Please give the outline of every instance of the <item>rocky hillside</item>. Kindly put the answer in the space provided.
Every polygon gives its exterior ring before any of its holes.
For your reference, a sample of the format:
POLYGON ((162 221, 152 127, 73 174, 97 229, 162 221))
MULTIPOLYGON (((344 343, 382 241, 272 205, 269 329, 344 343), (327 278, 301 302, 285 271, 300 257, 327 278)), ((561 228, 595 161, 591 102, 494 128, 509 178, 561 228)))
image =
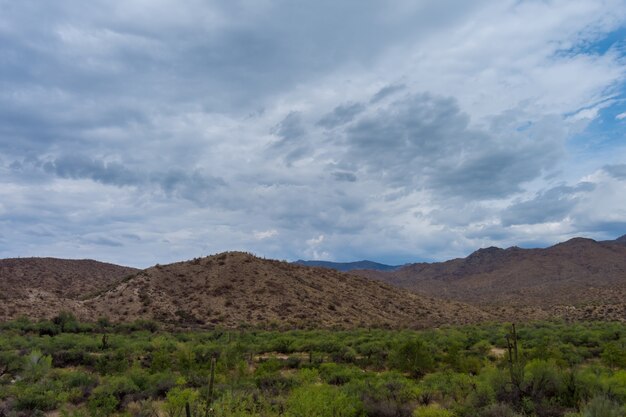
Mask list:
POLYGON ((62 309, 68 309, 82 311, 80 299, 87 297, 112 285, 124 277, 136 273, 137 269, 89 260, 73 260, 50 258, 14 258, 0 260, 0 320, 17 317, 23 315, 34 317, 50 317, 62 309))
POLYGON ((612 241, 598 242, 590 239, 576 238, 545 249, 523 249, 516 247, 505 249, 492 247, 478 250, 465 258, 438 263, 422 263, 410 264, 392 272, 369 271, 357 271, 359 275, 381 280, 399 287, 410 289, 423 294, 471 303, 494 312, 501 311, 505 315, 515 314, 535 318, 547 318, 556 314, 562 317, 581 319, 590 318, 626 320, 626 237, 612 241))
POLYGON ((328 327, 381 326, 396 327, 423 327, 454 323, 466 323, 492 319, 489 315, 476 308, 457 302, 447 302, 414 294, 379 282, 323 268, 306 267, 278 261, 261 259, 242 252, 230 252, 185 262, 153 267, 137 273, 131 278, 89 300, 84 304, 97 316, 106 316, 115 321, 150 319, 183 326, 218 326, 233 327, 245 325, 275 325, 283 327, 305 326, 328 327))

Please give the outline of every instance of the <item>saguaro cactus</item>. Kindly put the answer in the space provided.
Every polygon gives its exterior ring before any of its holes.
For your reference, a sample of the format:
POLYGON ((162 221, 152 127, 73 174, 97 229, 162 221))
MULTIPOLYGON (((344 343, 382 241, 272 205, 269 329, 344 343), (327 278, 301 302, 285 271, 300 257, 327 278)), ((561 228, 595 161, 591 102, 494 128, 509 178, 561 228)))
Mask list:
MULTIPOLYGON (((216 355, 213 355, 211 359, 211 363, 209 383, 207 392, 207 396, 205 402, 205 417, 208 417, 214 414, 214 410, 212 408, 213 399, 213 395, 217 357, 216 355)), ((189 402, 185 402, 185 407, 186 417, 195 417, 192 415, 191 408, 189 402)))
POLYGON ((517 402, 521 399, 522 393, 523 371, 524 370, 522 362, 520 359, 518 345, 518 339, 515 324, 512 324, 510 333, 506 335, 510 381, 513 391, 514 398, 517 402))

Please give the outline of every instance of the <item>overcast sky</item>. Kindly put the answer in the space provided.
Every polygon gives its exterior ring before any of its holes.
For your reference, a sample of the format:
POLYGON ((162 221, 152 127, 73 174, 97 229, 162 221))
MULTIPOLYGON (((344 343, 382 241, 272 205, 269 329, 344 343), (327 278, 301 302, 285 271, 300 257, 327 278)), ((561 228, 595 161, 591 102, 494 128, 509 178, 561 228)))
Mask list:
POLYGON ((372 260, 389 263, 458 258, 484 246, 545 246, 576 236, 610 240, 626 233, 626 0, 489 1, 441 0, 426 1, 130 0, 0 1, 0 257, 41 256, 94 259, 141 267, 232 250, 246 250, 261 256, 282 259, 372 260))

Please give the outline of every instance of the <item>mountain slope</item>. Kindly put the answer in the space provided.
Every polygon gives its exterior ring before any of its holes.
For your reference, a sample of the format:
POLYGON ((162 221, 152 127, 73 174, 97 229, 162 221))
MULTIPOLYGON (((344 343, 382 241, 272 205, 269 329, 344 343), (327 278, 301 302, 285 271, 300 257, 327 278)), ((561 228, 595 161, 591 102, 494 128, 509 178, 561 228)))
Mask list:
POLYGON ((26 315, 33 317, 49 317, 64 309, 82 311, 79 299, 86 297, 90 294, 104 289, 118 281, 125 276, 135 273, 138 269, 90 260, 73 260, 50 258, 12 258, 0 260, 0 320, 26 315))
POLYGON ((344 272, 355 270, 369 270, 388 271, 398 269, 400 266, 395 266, 383 264, 367 260, 343 263, 339 262, 335 262, 314 260, 304 261, 306 260, 296 260, 294 264, 306 266, 326 268, 344 272))
POLYGON ((491 319, 489 315, 476 308, 456 302, 447 302, 417 295, 379 282, 323 268, 312 268, 271 260, 263 260, 245 253, 231 252, 190 261, 149 268, 85 303, 98 316, 103 315, 117 321, 140 318, 149 319, 180 325, 196 325, 233 327, 244 325, 260 325, 334 327, 377 326, 402 327, 422 327, 453 323, 465 323, 491 319))
POLYGON ((565 318, 601 318, 626 319, 626 246, 622 240, 597 242, 591 239, 575 238, 545 249, 523 249, 515 247, 504 249, 492 247, 478 250, 465 258, 439 263, 423 263, 411 264, 390 272, 356 271, 359 275, 378 279, 397 286, 417 291, 424 294, 472 303, 476 305, 514 309, 540 318, 549 316, 557 310, 565 318))

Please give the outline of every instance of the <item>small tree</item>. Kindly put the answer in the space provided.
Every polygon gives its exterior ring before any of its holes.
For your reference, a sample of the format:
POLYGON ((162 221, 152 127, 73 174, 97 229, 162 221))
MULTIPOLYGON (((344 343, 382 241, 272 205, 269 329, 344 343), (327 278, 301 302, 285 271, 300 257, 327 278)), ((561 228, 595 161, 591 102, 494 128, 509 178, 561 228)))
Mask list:
POLYGON ((40 380, 47 375, 52 365, 52 358, 48 355, 44 355, 38 350, 34 350, 25 358, 24 369, 24 380, 31 382, 35 382, 40 380))
POLYGON ((392 350, 389 359, 390 366, 403 372, 408 372, 412 377, 417 378, 421 377, 434 369, 434 362, 431 351, 425 343, 419 339, 415 338, 404 342, 392 350))
POLYGON ((70 312, 62 311, 57 316, 52 319, 53 323, 58 326, 61 333, 66 331, 73 330, 77 328, 77 320, 75 316, 70 312))

